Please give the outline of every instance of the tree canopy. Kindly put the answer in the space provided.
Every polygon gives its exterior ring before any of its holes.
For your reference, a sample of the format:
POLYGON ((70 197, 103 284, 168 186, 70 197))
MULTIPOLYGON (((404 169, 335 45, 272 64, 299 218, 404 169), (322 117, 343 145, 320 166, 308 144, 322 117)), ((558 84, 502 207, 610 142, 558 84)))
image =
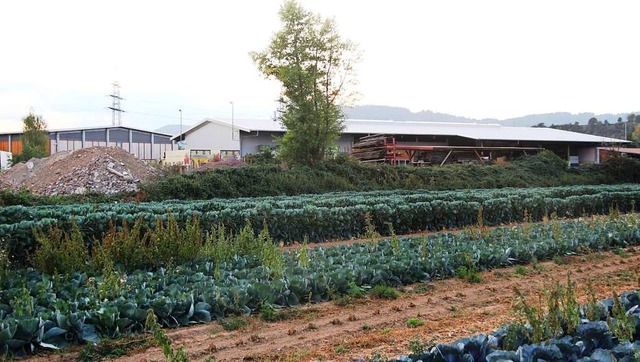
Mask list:
POLYGON ((22 119, 23 123, 23 134, 21 138, 22 142, 22 153, 13 156, 13 162, 14 164, 19 162, 26 161, 32 158, 38 158, 47 157, 49 150, 48 148, 49 140, 46 123, 41 115, 36 115, 32 112, 31 112, 22 119))
POLYGON ((288 0, 282 5, 279 14, 283 26, 273 37, 265 50, 251 53, 252 58, 261 72, 268 78, 275 79, 282 83, 280 121, 286 129, 285 135, 278 140, 281 158, 289 163, 298 164, 313 164, 331 155, 342 130, 344 129, 342 107, 348 103, 352 94, 347 92, 348 85, 354 81, 353 68, 358 59, 358 53, 355 44, 340 37, 334 19, 325 19, 304 9, 295 0, 288 0))

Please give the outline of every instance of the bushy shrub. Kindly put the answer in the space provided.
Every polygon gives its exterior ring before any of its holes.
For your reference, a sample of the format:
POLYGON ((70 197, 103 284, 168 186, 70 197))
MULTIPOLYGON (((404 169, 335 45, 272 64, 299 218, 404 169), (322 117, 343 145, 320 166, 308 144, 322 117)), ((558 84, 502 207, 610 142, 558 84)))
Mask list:
MULTIPOLYGON (((550 151, 545 151, 538 155, 524 157, 509 164, 498 165, 457 164, 429 167, 393 166, 385 164, 364 164, 344 157, 319 163, 313 167, 301 166, 285 169, 276 164, 260 164, 237 168, 216 169, 184 175, 172 175, 145 186, 144 191, 149 200, 184 199, 197 199, 291 195, 345 191, 362 191, 396 189, 428 189, 439 190, 479 188, 526 187, 559 185, 572 182, 572 178, 560 178, 570 171, 565 161, 550 151)), ((575 181, 581 184, 588 183, 589 177, 598 177, 597 171, 594 175, 585 174, 575 181)))

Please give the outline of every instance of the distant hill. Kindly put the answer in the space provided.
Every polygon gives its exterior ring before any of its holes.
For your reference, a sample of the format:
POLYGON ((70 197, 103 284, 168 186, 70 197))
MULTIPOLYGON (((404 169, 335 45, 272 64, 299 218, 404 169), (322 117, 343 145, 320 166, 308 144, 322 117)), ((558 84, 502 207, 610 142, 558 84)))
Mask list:
MULTIPOLYGON (((569 131, 589 134, 606 137, 630 140, 632 134, 638 125, 640 125, 640 115, 633 115, 636 117, 629 116, 625 118, 618 119, 614 122, 610 122, 606 120, 603 122, 594 117, 590 119, 586 125, 576 122, 574 123, 554 125, 548 127, 558 129, 569 131)), ((537 127, 543 127, 543 125, 538 125, 537 127)))
MULTIPOLYGON (((154 130, 155 132, 171 134, 172 135, 177 135, 181 133, 181 126, 178 124, 172 124, 170 125, 166 125, 157 129, 154 130)), ((182 130, 183 132, 190 128, 192 126, 190 125, 182 125, 182 130)))
POLYGON ((594 118, 602 122, 616 123, 620 117, 622 121, 626 120, 628 113, 614 114, 605 114, 583 113, 574 114, 566 112, 555 112, 557 113, 537 114, 497 121, 504 125, 529 126, 539 125, 541 123, 547 126, 565 124, 574 124, 576 123, 586 125, 590 119, 594 118))
POLYGON ((365 105, 342 109, 347 118, 358 119, 410 121, 451 122, 497 123, 509 126, 518 126, 531 127, 542 123, 546 126, 565 124, 587 124, 591 118, 595 118, 599 121, 613 123, 617 122, 619 118, 624 121, 627 117, 628 113, 614 114, 605 114, 583 113, 574 114, 566 112, 561 112, 542 114, 536 114, 502 120, 494 119, 476 119, 429 111, 411 112, 408 108, 386 106, 370 105, 365 105))
POLYGON ((368 105, 352 107, 343 109, 346 118, 357 119, 380 120, 416 121, 439 122, 472 122, 476 120, 469 118, 442 113, 433 112, 428 110, 415 113, 406 108, 385 106, 368 105))

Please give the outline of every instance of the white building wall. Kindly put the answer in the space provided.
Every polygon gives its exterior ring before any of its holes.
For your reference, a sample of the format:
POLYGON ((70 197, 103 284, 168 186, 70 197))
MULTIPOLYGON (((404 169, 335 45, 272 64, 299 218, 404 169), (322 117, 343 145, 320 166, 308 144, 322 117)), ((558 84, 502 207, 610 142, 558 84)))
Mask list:
POLYGON ((240 150, 240 141, 232 139, 232 131, 230 126, 210 122, 205 124, 201 127, 185 136, 186 148, 193 149, 199 149, 219 151, 222 150, 240 150))
MULTIPOLYGON (((267 145, 275 148, 276 144, 273 140, 274 135, 280 138, 283 134, 282 133, 264 132, 258 132, 257 136, 255 133, 250 135, 245 134, 241 136, 242 140, 241 153, 242 156, 249 154, 255 154, 259 152, 261 146, 267 145)), ((343 133, 336 143, 339 153, 350 153, 351 149, 354 143, 354 137, 351 135, 344 135, 343 133)))
POLYGON ((596 163, 597 161, 597 147, 587 147, 589 148, 584 148, 578 149, 579 163, 596 163))
POLYGON ((276 134, 272 132, 259 132, 256 134, 241 134, 242 143, 241 148, 241 156, 244 156, 248 154, 255 154, 259 152, 260 146, 267 145, 272 147, 276 147, 276 143, 272 140, 274 135, 280 136, 283 134, 276 134))

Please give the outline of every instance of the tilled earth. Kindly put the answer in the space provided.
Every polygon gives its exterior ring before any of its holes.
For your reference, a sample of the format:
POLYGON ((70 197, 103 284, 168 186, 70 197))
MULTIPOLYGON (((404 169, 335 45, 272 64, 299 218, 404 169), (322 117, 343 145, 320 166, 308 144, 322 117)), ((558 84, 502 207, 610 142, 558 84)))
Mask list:
MULTIPOLYGON (((370 356, 378 351, 390 358, 407 353, 410 340, 418 338, 423 342, 442 343, 480 333, 489 333, 515 318, 513 311, 514 288, 519 288, 534 304, 539 302, 538 296, 556 281, 564 284, 569 274, 578 287, 579 302, 586 303, 584 286, 590 279, 599 299, 610 297, 612 293, 639 289, 638 270, 640 266, 640 249, 629 249, 618 253, 599 253, 569 257, 532 265, 495 270, 483 273, 481 282, 474 285, 459 279, 449 279, 404 287, 397 300, 386 300, 369 297, 351 300, 343 306, 332 302, 309 305, 295 309, 288 320, 272 323, 263 322, 259 317, 246 317, 247 325, 236 331, 226 331, 217 323, 166 331, 176 347, 183 345, 192 361, 201 361, 211 357, 218 361, 349 361, 370 356), (422 326, 411 328, 406 323, 412 316, 425 322, 422 326)), ((132 362, 164 360, 160 348, 154 347, 130 352, 125 356, 114 360, 132 362)), ((76 349, 58 354, 42 355, 30 360, 37 361, 58 361, 75 360, 80 352, 76 349)))

